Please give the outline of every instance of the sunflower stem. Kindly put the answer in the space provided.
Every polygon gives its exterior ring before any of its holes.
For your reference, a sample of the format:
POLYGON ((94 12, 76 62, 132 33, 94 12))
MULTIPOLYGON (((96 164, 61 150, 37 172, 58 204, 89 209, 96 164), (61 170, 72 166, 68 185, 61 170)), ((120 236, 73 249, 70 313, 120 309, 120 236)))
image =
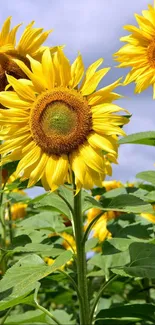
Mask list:
POLYGON ((83 218, 81 206, 81 191, 76 194, 75 196, 76 190, 75 179, 74 181, 74 209, 73 220, 75 233, 75 237, 77 254, 77 269, 78 283, 78 287, 81 298, 79 302, 80 312, 80 325, 88 325, 90 324, 89 319, 89 309, 88 290, 87 277, 86 262, 85 245, 83 241, 84 234, 83 227, 83 218))

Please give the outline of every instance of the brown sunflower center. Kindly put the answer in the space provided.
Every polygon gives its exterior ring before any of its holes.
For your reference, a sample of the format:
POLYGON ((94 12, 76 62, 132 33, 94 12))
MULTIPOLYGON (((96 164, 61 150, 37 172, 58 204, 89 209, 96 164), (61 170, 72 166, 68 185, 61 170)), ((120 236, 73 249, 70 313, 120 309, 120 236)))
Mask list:
POLYGON ((147 49, 147 54, 148 60, 150 64, 154 69, 155 67, 155 40, 153 40, 150 44, 147 49))
POLYGON ((51 91, 48 91, 39 96, 35 102, 31 112, 30 121, 30 126, 33 138, 36 143, 41 147, 43 151, 50 155, 51 154, 59 155, 64 154, 68 154, 74 150, 85 141, 87 136, 91 130, 92 124, 90 108, 86 100, 76 91, 67 89, 68 88, 59 87, 61 88, 56 88, 51 91))
POLYGON ((0 91, 6 90, 5 89, 6 85, 8 84, 6 76, 6 73, 13 76, 17 79, 22 78, 27 78, 27 77, 24 73, 12 59, 15 58, 22 60, 27 66, 29 66, 29 62, 28 59, 23 57, 19 55, 14 51, 10 51, 6 54, 7 53, 0 53, 0 91))

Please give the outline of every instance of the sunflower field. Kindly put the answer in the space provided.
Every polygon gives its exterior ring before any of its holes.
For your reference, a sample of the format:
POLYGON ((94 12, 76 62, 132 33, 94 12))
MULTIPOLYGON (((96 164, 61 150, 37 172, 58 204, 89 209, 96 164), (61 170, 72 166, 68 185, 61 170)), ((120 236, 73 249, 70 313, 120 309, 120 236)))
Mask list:
POLYGON ((67 57, 64 44, 49 46, 45 45, 51 31, 35 26, 34 20, 25 26, 18 41, 16 35, 21 28, 20 24, 12 26, 11 16, 4 20, 0 32, 0 324, 11 325, 19 324, 56 325, 155 325, 155 169, 152 160, 152 170, 138 171, 133 182, 113 178, 113 167, 119 163, 119 148, 131 144, 138 147, 143 145, 143 156, 148 146, 155 146, 155 131, 138 132, 127 135, 124 129, 132 121, 132 115, 121 102, 122 98, 121 90, 131 83, 135 83, 135 96, 152 87, 155 100, 155 3, 143 10, 141 14, 135 14, 135 25, 125 25, 124 29, 130 33, 121 37, 120 49, 112 55, 118 68, 129 68, 128 73, 124 72, 124 77, 118 78, 102 87, 100 84, 109 71, 109 67, 103 67, 103 58, 98 58, 85 67, 83 58, 80 51, 72 63, 67 57), (37 188, 43 193, 38 195, 37 188))

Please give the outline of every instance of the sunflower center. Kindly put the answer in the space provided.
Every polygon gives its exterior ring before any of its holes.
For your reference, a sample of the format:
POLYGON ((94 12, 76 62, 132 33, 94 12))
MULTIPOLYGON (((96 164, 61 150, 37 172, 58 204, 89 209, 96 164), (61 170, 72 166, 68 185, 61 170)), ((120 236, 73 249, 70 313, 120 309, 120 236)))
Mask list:
POLYGON ((148 60, 150 64, 154 69, 155 67, 155 40, 153 40, 150 44, 147 49, 147 54, 148 60))
POLYGON ((70 133, 76 126, 77 116, 74 110, 70 106, 65 103, 61 101, 55 101, 47 106, 42 115, 42 128, 46 135, 52 135, 52 133, 55 133, 59 135, 66 135, 70 133))
POLYGON ((86 141, 87 136, 92 128, 92 124, 91 113, 90 108, 86 100, 82 96, 81 94, 74 90, 70 90, 62 87, 58 87, 50 91, 47 91, 42 94, 38 96, 31 111, 30 122, 30 127, 33 138, 36 143, 41 147, 43 151, 50 155, 53 154, 57 155, 68 154, 77 148, 86 141))

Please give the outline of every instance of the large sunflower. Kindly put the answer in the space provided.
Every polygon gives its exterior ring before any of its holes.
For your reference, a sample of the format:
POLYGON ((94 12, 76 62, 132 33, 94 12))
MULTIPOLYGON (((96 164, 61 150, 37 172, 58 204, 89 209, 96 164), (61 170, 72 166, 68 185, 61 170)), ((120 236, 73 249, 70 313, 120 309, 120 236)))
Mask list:
POLYGON ((132 82, 136 82, 135 92, 139 93, 146 89, 148 86, 153 85, 153 98, 155 98, 155 9, 150 4, 147 10, 142 11, 142 16, 135 13, 135 17, 139 27, 131 26, 133 25, 127 25, 123 28, 132 33, 130 35, 123 37, 120 40, 128 43, 122 47, 119 51, 114 54, 116 57, 116 61, 121 62, 118 67, 132 67, 131 71, 126 76, 124 83, 126 85, 132 82))
MULTIPOLYGON (((18 29, 21 24, 16 26, 10 30, 11 21, 11 17, 8 17, 5 21, 2 27, 0 34, 0 91, 5 89, 6 84, 7 86, 7 81, 5 73, 7 72, 8 74, 13 76, 17 78, 22 78, 26 76, 21 69, 17 65, 13 60, 13 58, 17 58, 21 60, 29 67, 29 61, 26 57, 27 54, 32 55, 30 56, 40 61, 43 52, 46 48, 45 46, 41 46, 48 36, 51 31, 47 31, 43 32, 43 28, 33 28, 34 22, 33 20, 25 29, 17 45, 16 44, 16 34, 18 29)), ((56 48, 51 48, 51 51, 54 52, 56 48)))
POLYGON ((0 149, 0 153, 5 155, 4 162, 16 160, 20 160, 15 174, 23 180, 29 179, 28 186, 32 186, 41 179, 42 183, 45 188, 54 190, 60 185, 66 182, 71 182, 72 172, 74 172, 77 189, 84 187, 88 189, 93 187, 94 184, 102 187, 102 181, 106 174, 111 174, 111 167, 110 162, 117 163, 117 135, 124 135, 122 125, 128 122, 128 118, 120 115, 112 114, 124 110, 111 102, 121 96, 111 91, 119 84, 120 79, 110 85, 95 92, 97 86, 100 81, 108 71, 109 67, 96 71, 104 60, 100 59, 93 63, 87 70, 84 78, 81 83, 84 72, 84 67, 81 55, 78 56, 71 66, 68 60, 60 48, 52 57, 48 48, 43 54, 41 63, 29 56, 28 55, 31 65, 31 71, 21 60, 15 60, 22 71, 26 74, 29 79, 22 79, 16 80, 14 77, 7 75, 8 83, 13 87, 14 91, 0 92, 0 103, 8 108, 7 110, 0 110, 0 122, 3 126, 3 132, 1 132, 1 139, 5 140, 0 149))

